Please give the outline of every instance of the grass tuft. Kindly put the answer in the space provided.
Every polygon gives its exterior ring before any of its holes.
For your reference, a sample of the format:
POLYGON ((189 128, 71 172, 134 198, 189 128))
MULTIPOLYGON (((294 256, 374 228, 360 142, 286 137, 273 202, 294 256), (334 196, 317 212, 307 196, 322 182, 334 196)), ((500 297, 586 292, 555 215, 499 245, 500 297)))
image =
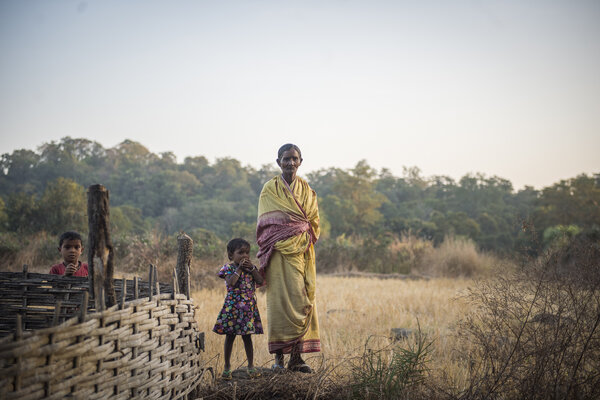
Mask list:
POLYGON ((420 330, 415 337, 417 341, 406 348, 396 341, 381 349, 375 350, 368 348, 369 340, 365 343, 365 349, 361 357, 354 361, 351 371, 352 379, 350 386, 352 391, 352 397, 364 399, 380 399, 399 398, 414 394, 415 388, 424 383, 428 369, 433 341, 429 340, 420 330))

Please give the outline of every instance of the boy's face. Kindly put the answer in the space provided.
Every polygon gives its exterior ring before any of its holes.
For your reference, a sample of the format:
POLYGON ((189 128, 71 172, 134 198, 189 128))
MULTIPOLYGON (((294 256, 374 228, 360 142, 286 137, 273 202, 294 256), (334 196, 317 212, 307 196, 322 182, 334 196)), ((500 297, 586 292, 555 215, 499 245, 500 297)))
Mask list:
POLYGON ((236 249, 230 256, 231 261, 232 260, 234 264, 239 265, 242 260, 244 259, 248 259, 249 257, 250 248, 246 247, 236 249))
POLYGON ((62 256, 65 263, 68 264, 74 263, 73 264, 79 263, 78 262, 83 250, 83 247, 80 240, 76 239, 70 240, 64 240, 62 244, 58 249, 62 256))

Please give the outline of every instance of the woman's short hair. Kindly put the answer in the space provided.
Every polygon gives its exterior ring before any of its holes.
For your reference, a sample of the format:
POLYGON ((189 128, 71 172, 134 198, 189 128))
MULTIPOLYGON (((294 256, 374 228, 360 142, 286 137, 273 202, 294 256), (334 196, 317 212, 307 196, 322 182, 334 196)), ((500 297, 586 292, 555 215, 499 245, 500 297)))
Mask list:
POLYGON ((281 159, 282 156, 285 151, 292 150, 292 149, 297 151, 300 158, 301 160, 302 158, 301 151, 297 145, 289 143, 287 143, 280 147, 280 148, 278 151, 278 159, 281 159))

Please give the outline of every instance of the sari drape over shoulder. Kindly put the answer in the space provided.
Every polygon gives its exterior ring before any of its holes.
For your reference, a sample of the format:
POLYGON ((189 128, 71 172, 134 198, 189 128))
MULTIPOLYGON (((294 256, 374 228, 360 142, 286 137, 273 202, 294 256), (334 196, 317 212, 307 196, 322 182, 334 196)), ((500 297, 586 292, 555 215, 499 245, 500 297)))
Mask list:
POLYGON ((302 352, 320 352, 319 330, 315 297, 316 287, 316 271, 314 245, 319 237, 319 214, 316 194, 303 179, 297 177, 290 187, 280 175, 264 184, 259 200, 257 230, 258 256, 261 272, 265 276, 267 288, 268 344, 270 354, 280 350, 284 353, 290 353, 295 346, 302 352))

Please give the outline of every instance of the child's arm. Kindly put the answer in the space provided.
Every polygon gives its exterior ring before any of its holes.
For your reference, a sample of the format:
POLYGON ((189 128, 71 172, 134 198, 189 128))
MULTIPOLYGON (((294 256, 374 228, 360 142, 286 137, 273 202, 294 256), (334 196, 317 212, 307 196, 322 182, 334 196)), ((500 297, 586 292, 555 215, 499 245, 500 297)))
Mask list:
POLYGON ((240 266, 245 273, 250 273, 252 276, 256 284, 261 285, 263 285, 262 284, 264 280, 258 269, 255 265, 253 265, 249 259, 245 259, 239 264, 241 264, 240 266))
POLYGON ((264 280, 257 267, 255 266, 254 265, 250 272, 251 273, 253 278, 256 283, 256 284, 261 285, 263 284, 264 280))
POLYGON ((235 286, 235 285, 240 277, 240 266, 237 266, 236 270, 232 273, 226 276, 225 279, 226 282, 228 286, 232 287, 235 286))

